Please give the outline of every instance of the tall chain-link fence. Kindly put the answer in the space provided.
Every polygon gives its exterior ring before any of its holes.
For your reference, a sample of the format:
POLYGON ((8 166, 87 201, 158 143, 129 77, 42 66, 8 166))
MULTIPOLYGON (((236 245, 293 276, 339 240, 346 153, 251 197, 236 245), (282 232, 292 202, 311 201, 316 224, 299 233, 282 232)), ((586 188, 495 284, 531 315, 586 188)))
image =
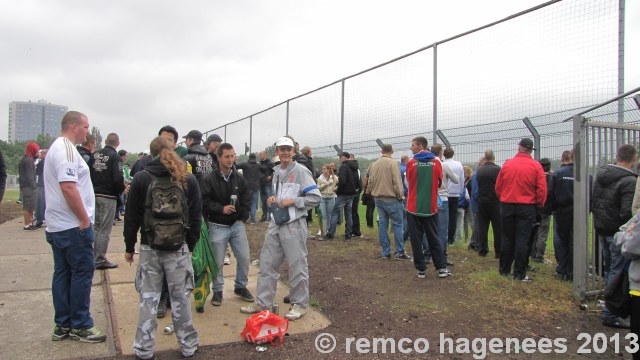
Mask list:
MULTIPOLYGON (((240 155, 270 148, 279 136, 290 133, 302 146, 311 146, 316 167, 327 161, 337 161, 337 151, 343 150, 355 154, 365 169, 368 162, 378 157, 381 143, 392 143, 397 160, 404 154, 410 154, 409 147, 412 138, 419 135, 427 137, 431 143, 436 142, 453 147, 456 159, 473 167, 488 147, 494 151, 498 165, 514 156, 520 138, 532 137, 536 144, 535 158, 548 157, 555 166, 563 151, 573 147, 572 123, 564 120, 617 96, 621 91, 624 44, 619 36, 625 27, 619 0, 554 0, 486 25, 435 43, 282 102, 267 109, 209 131, 204 134, 217 133, 234 146, 240 155)), ((636 105, 632 97, 588 113, 591 119, 631 123, 640 122, 636 105)), ((550 239, 547 256, 552 258, 553 247, 550 239)))

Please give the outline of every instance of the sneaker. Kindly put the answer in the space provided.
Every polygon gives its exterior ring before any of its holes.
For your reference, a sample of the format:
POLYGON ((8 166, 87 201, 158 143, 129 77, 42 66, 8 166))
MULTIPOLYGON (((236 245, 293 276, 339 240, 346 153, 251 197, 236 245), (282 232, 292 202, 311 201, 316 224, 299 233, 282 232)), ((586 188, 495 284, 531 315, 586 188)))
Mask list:
POLYGON ((157 318, 164 318, 166 314, 167 306, 167 300, 165 299, 160 299, 157 309, 157 318))
POLYGON ((533 257, 532 256, 531 261, 538 263, 544 263, 545 261, 545 259, 543 258, 539 258, 533 257))
POLYGON ((196 307, 196 312, 199 313, 204 313, 205 309, 204 311, 204 307, 196 307))
POLYGON ((526 275, 522 278, 517 279, 517 280, 528 283, 528 282, 532 282, 533 280, 533 278, 528 275, 526 275))
POLYGON ((200 348, 197 348, 192 354, 188 355, 182 354, 182 358, 193 358, 197 353, 198 355, 199 349, 200 348))
POLYGON ((23 227, 23 230, 29 231, 34 230, 36 229, 34 225, 32 224, 28 225, 27 225, 23 227))
POLYGON ((222 291, 214 291, 213 294, 211 301, 211 304, 214 306, 220 306, 222 302, 223 298, 223 294, 222 291))
POLYGON ((445 264, 448 266, 454 266, 454 263, 448 260, 446 260, 445 264))
POLYGON ((240 310, 241 313, 249 314, 253 314, 261 312, 265 310, 266 309, 254 302, 250 305, 245 307, 241 307, 240 310))
POLYGON ((106 340, 106 335, 93 326, 93 328, 80 330, 76 329, 72 329, 69 334, 70 339, 83 342, 94 343, 102 342, 106 340))
POLYGON ((427 278, 426 277, 426 272, 424 271, 417 271, 416 276, 421 279, 427 278))
POLYGON ((319 230, 316 235, 317 236, 321 236, 322 235, 321 230, 319 230))
POLYGON ((227 256, 225 256, 224 261, 223 260, 224 265, 230 265, 231 263, 230 258, 227 256))
POLYGON ((604 326, 615 328, 628 329, 630 329, 630 321, 627 319, 623 319, 619 317, 614 318, 616 319, 603 319, 602 324, 604 326))
POLYGON ((66 327, 55 326, 52 337, 52 341, 60 341, 65 339, 68 337, 71 330, 70 328, 66 327))
POLYGON ((396 254, 395 257, 396 260, 412 260, 412 257, 409 256, 405 253, 401 253, 403 254, 396 254))
POLYGON ((118 267, 118 264, 112 263, 109 261, 108 261, 104 263, 95 267, 96 271, 97 270, 114 269, 118 267))
POLYGON ((234 294, 240 297, 245 301, 249 302, 253 302, 254 301, 254 297, 246 287, 244 288, 235 288, 234 290, 234 294))
POLYGON ((306 312, 305 309, 298 305, 299 304, 294 304, 290 310, 285 314, 285 318, 289 320, 294 321, 304 316, 306 312))
POLYGON ((446 268, 443 268, 438 270, 438 277, 441 278, 445 278, 449 276, 453 276, 452 272, 450 271, 446 268))

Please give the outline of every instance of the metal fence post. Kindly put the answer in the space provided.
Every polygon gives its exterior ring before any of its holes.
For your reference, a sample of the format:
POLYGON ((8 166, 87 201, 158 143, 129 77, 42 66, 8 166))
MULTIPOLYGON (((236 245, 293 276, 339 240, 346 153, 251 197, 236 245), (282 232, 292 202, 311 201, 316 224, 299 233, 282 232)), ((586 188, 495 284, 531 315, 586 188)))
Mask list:
POLYGON ((587 119, 582 116, 574 116, 573 122, 574 162, 574 233, 573 256, 573 293, 576 298, 584 300, 587 288, 588 272, 588 250, 590 241, 589 234, 589 190, 588 186, 589 180, 588 147, 587 119))
POLYGON ((253 116, 250 116, 249 119, 250 123, 249 140, 249 153, 253 152, 252 151, 252 120, 253 116))
POLYGON ((344 112, 345 100, 344 102, 345 96, 345 81, 344 78, 341 82, 341 106, 340 119, 341 123, 340 128, 340 148, 344 150, 344 112))
POLYGON ((437 88, 438 90, 437 83, 437 43, 434 43, 433 46, 433 105, 432 103, 433 111, 433 143, 436 143, 437 139, 436 134, 437 129, 438 131, 437 114, 438 116, 437 109, 437 88))
POLYGON ((532 135, 534 139, 534 147, 536 150, 534 154, 534 158, 539 161, 541 157, 540 150, 541 152, 540 136, 539 132, 537 130, 531 122, 528 117, 524 117, 523 121, 525 125, 532 135))
MULTIPOLYGON (((441 130, 436 130, 435 133, 434 138, 435 138, 436 135, 440 138, 445 146, 445 148, 449 148, 450 147, 450 143, 444 134, 441 130)), ((434 140, 434 144, 436 141, 434 140)))
POLYGON ((289 107, 290 101, 287 101, 286 104, 286 111, 285 128, 285 135, 289 135, 289 107))

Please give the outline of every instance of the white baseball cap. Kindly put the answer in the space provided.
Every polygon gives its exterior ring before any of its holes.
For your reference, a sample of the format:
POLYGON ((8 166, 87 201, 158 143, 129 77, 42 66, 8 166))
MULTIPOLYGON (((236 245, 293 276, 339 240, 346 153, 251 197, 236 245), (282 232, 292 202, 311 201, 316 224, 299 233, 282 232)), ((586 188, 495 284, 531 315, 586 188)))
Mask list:
POLYGON ((276 142, 276 147, 283 146, 287 146, 294 147, 294 143, 293 140, 287 137, 280 137, 276 142))

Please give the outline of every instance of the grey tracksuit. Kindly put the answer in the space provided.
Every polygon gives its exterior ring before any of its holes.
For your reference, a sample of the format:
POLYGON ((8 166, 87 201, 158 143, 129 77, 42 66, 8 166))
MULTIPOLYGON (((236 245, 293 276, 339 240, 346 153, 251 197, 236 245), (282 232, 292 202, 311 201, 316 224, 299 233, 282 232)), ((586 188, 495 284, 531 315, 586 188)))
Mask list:
POLYGON ((306 308, 309 304, 309 281, 306 240, 308 235, 306 219, 307 211, 315 207, 320 203, 321 195, 312 175, 307 168, 293 161, 285 170, 279 166, 274 167, 273 182, 273 189, 277 200, 283 199, 287 187, 297 189, 294 200, 294 211, 290 221, 278 226, 272 219, 265 234, 265 240, 261 251, 257 285, 257 304, 265 308, 270 308, 273 304, 277 283, 280 276, 280 269, 282 262, 286 259, 289 265, 289 282, 291 303, 306 308))

